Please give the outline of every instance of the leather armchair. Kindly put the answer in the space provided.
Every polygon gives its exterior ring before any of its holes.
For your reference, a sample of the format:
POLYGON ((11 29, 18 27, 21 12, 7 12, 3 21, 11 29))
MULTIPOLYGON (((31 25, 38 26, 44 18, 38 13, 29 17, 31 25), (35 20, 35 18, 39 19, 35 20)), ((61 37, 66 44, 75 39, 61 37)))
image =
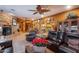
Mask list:
POLYGON ((31 32, 27 35, 26 36, 26 40, 30 42, 36 37, 36 33, 35 32, 31 32))
POLYGON ((12 41, 8 41, 0 43, 0 46, 3 47, 0 51, 0 53, 12 53, 13 51, 12 45, 12 41))

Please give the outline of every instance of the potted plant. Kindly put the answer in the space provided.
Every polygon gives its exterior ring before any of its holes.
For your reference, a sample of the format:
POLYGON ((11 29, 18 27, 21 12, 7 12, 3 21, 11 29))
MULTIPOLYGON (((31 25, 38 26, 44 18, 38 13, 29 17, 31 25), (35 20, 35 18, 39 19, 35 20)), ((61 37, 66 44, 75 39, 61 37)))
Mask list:
POLYGON ((40 53, 44 53, 47 45, 48 44, 48 40, 41 38, 36 38, 32 41, 33 47, 33 51, 36 52, 40 53))

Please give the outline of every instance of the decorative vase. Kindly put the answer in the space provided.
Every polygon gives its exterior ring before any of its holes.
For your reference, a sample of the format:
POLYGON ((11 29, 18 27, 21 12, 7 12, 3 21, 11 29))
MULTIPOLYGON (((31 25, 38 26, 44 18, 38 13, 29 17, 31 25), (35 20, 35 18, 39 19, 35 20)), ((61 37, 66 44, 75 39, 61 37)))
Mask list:
POLYGON ((46 47, 43 47, 33 46, 33 52, 38 53, 45 53, 45 51, 46 47))

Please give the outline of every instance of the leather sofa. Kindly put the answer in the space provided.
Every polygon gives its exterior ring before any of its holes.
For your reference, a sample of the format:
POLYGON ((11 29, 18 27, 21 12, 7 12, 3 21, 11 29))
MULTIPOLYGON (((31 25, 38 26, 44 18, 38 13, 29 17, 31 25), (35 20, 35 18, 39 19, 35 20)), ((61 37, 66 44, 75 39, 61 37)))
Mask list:
POLYGON ((48 37, 49 39, 48 40, 51 41, 50 45, 48 45, 48 47, 49 49, 57 53, 78 53, 79 52, 78 47, 79 47, 79 44, 76 43, 79 43, 79 36, 78 35, 75 35, 75 36, 71 34, 71 35, 67 33, 67 35, 64 34, 65 35, 59 33, 57 34, 57 32, 53 32, 53 31, 51 31, 49 32, 48 37), (76 45, 76 46, 71 45, 73 44, 76 45), (71 42, 73 41, 74 43, 71 42), (59 37, 57 37, 58 35, 59 37), (70 43, 69 43, 70 42, 70 43), (77 45, 76 44, 77 44, 77 45), (75 48, 74 48, 75 47, 75 48))
POLYGON ((27 35, 26 36, 26 40, 30 42, 36 37, 36 33, 35 32, 31 32, 27 35))
POLYGON ((0 51, 2 53, 12 53, 13 52, 12 41, 8 41, 0 43, 0 46, 3 47, 0 51))

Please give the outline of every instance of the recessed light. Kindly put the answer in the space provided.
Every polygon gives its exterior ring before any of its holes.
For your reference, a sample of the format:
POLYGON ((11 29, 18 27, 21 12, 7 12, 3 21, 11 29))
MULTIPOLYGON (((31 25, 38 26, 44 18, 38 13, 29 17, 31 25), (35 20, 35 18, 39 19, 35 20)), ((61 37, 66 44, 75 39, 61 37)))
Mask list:
POLYGON ((34 20, 33 18, 32 20, 34 20))
POLYGON ((44 16, 42 13, 41 17, 43 18, 44 16))
POLYGON ((72 7, 73 6, 70 5, 66 6, 66 9, 71 9, 72 7))

